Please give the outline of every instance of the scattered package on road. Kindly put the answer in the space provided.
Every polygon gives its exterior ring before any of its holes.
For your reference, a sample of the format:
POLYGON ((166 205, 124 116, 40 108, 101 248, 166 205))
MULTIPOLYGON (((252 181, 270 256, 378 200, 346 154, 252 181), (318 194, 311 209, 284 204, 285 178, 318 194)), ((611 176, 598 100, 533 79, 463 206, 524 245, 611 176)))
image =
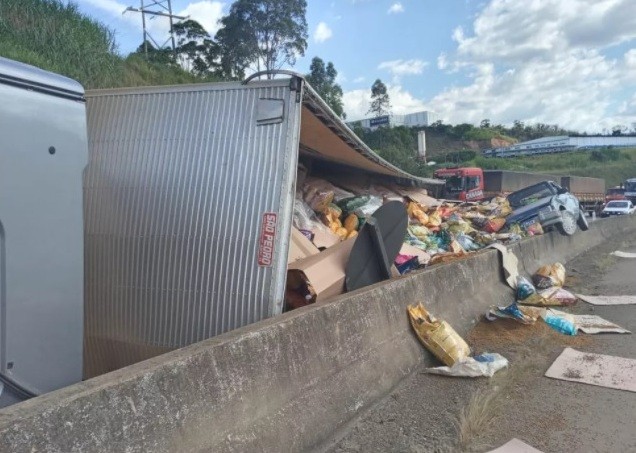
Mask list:
POLYGON ((550 315, 562 318, 567 320, 570 322, 580 331, 587 334, 610 333, 628 334, 632 332, 621 327, 616 324, 602 318, 596 315, 581 315, 571 314, 550 308, 548 312, 550 315))
POLYGON ((532 277, 533 282, 536 288, 541 289, 545 289, 553 287, 561 287, 564 285, 566 272, 564 266, 560 263, 554 263, 549 265, 545 265, 539 268, 532 277))
POLYGON ((565 268, 558 262, 548 266, 542 266, 533 276, 533 282, 538 283, 542 289, 538 290, 527 278, 520 276, 517 279, 517 292, 516 296, 518 303, 525 305, 546 306, 566 306, 575 304, 577 300, 577 296, 562 288, 565 278, 565 268))
POLYGON ((492 377, 498 371, 508 366, 508 360, 500 354, 494 353, 484 353, 473 357, 468 357, 457 362, 451 367, 447 366, 427 368, 425 372, 435 374, 458 377, 492 377))
POLYGON ((542 453, 542 452, 518 439, 514 438, 502 446, 496 449, 487 453, 542 453))
POLYGON ((500 307, 494 306, 489 309, 485 316, 488 321, 493 321, 499 318, 507 318, 516 320, 524 324, 533 324, 541 316, 542 312, 541 308, 525 306, 519 306, 516 302, 504 307, 500 307))
POLYGON ((561 333, 568 335, 577 335, 578 329, 574 322, 572 318, 568 315, 562 312, 565 316, 558 315, 550 310, 546 310, 542 315, 545 323, 555 330, 561 333))
POLYGON ((627 258, 631 259, 636 258, 636 253, 625 252, 619 251, 615 251, 610 254, 613 256, 614 256, 622 258, 627 258))
POLYGON ((467 358, 470 354, 470 348, 460 335, 445 321, 438 320, 431 315, 421 303, 417 305, 409 305, 407 309, 411 325, 419 339, 427 349, 446 365, 451 367, 457 362, 467 358))
POLYGON ((582 300, 593 305, 627 305, 636 304, 636 296, 627 295, 615 296, 596 296, 577 294, 577 297, 582 300))
POLYGON ((636 392, 636 360, 606 355, 583 352, 570 348, 566 348, 545 373, 546 377, 616 389, 636 392))

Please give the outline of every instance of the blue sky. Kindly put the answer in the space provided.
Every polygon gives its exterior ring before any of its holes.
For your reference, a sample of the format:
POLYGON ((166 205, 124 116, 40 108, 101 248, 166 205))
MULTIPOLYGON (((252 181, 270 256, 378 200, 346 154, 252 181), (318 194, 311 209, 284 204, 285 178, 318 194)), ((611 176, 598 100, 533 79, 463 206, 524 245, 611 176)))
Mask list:
MULTIPOLYGON (((344 93, 345 109, 350 119, 363 118, 368 108, 371 84, 378 77, 389 86, 393 112, 398 114, 431 109, 449 123, 471 122, 476 124, 487 117, 492 122, 510 124, 516 119, 530 123, 542 122, 590 132, 601 132, 617 125, 636 129, 636 0, 398 0, 308 0, 309 45, 305 57, 299 59, 293 70, 307 72, 311 57, 318 56, 335 64, 344 93)), ((81 9, 115 30, 121 54, 131 52, 141 41, 141 18, 135 13, 120 14, 128 5, 139 6, 139 0, 78 0, 81 9)), ((173 0, 173 9, 200 22, 213 34, 218 27, 217 22, 227 11, 232 1, 202 0, 173 0)), ((165 37, 166 23, 155 19, 151 27, 157 37, 165 37)))

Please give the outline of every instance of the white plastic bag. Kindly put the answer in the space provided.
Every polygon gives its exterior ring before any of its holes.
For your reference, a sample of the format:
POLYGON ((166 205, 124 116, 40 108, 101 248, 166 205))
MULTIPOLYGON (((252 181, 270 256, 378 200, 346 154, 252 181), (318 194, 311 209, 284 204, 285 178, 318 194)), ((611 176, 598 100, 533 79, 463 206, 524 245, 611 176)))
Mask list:
POLYGON ((508 360, 499 354, 495 353, 486 353, 473 357, 468 357, 457 362, 451 367, 446 366, 430 368, 425 369, 427 373, 435 374, 458 377, 492 377, 498 371, 508 366, 508 360))

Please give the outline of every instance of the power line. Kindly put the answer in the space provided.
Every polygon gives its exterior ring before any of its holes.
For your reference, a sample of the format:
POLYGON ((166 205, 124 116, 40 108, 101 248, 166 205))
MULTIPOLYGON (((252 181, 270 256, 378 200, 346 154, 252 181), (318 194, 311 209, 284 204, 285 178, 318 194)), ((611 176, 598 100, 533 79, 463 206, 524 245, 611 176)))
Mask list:
POLYGON ((173 14, 172 9, 171 0, 140 0, 140 7, 138 8, 131 6, 127 7, 123 13, 130 12, 135 12, 140 13, 142 17, 143 39, 144 52, 147 56, 148 50, 148 42, 150 41, 158 51, 170 47, 173 53, 177 52, 173 29, 174 20, 185 20, 189 16, 181 16, 173 14), (157 17, 164 18, 168 18, 170 27, 169 37, 162 43, 154 39, 148 30, 147 24, 148 20, 151 20, 157 17))

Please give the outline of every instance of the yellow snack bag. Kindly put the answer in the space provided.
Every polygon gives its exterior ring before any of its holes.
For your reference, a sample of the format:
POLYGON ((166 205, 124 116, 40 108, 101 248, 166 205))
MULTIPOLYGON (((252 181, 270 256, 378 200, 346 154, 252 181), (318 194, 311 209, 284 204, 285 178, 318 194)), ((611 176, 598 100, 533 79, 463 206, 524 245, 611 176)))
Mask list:
POLYGON ((421 304, 415 305, 409 305, 407 309, 411 324, 416 334, 425 347, 447 366, 453 366, 456 362, 466 358, 470 355, 470 349, 467 344, 447 322, 435 319, 421 304))

